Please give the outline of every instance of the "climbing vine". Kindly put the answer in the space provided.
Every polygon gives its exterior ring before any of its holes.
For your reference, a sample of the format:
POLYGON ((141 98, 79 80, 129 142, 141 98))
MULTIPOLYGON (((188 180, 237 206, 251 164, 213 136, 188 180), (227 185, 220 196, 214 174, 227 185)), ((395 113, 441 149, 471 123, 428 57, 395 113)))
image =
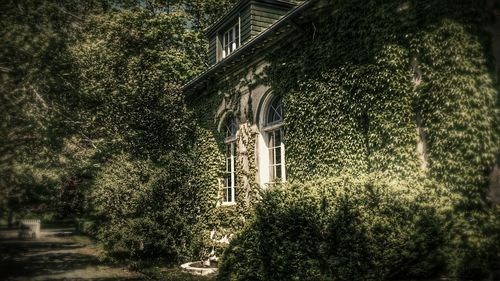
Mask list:
POLYGON ((205 215, 203 220, 205 230, 201 238, 203 246, 200 254, 204 257, 209 256, 205 253, 214 250, 216 255, 220 255, 233 235, 239 232, 253 212, 254 205, 259 199, 261 190, 256 180, 256 168, 255 149, 257 130, 252 126, 253 118, 251 92, 255 82, 247 79, 244 74, 249 72, 244 72, 227 79, 222 83, 216 85, 209 91, 211 94, 197 98, 192 96, 190 106, 195 113, 197 121, 197 131, 195 148, 193 152, 197 163, 192 181, 199 189, 200 199, 205 215), (235 168, 236 175, 235 184, 235 204, 223 205, 224 153, 225 149, 224 138, 224 124, 228 118, 236 118, 238 126, 235 143, 236 147, 235 168), (244 91, 248 91, 248 98, 246 104, 242 105, 242 95, 244 91))
POLYGON ((270 65, 266 73, 268 82, 275 94, 282 95, 286 109, 285 119, 287 131, 287 178, 301 180, 342 174, 346 171, 355 174, 382 171, 403 178, 424 173, 466 196, 470 202, 480 200, 487 182, 487 176, 500 149, 498 90, 495 84, 487 34, 482 29, 487 23, 483 3, 435 1, 425 1, 417 3, 396 1, 371 1, 362 4, 355 1, 335 1, 335 13, 304 27, 303 41, 295 42, 295 48, 280 49, 269 56, 270 65), (420 141, 425 148, 419 154, 416 147, 420 141))
POLYGON ((212 197, 221 192, 216 179, 221 178, 223 140, 216 128, 229 110, 239 120, 246 120, 239 127, 237 138, 237 180, 236 205, 211 208, 208 229, 216 229, 220 238, 236 233, 243 228, 260 197, 259 187, 255 180, 256 173, 255 148, 257 132, 253 125, 252 90, 262 82, 273 88, 273 94, 283 97, 285 110, 287 180, 297 184, 348 175, 353 178, 380 173, 396 181, 427 179, 444 188, 454 210, 450 236, 446 238, 449 271, 457 274, 472 275, 482 270, 491 259, 485 258, 488 247, 494 249, 494 237, 489 234, 500 225, 482 223, 495 221, 495 213, 484 199, 489 173, 500 150, 500 118, 499 89, 491 62, 488 37, 483 28, 488 22, 483 3, 467 1, 387 1, 377 0, 365 2, 337 0, 332 2, 333 11, 325 8, 323 16, 312 15, 308 23, 302 25, 302 39, 284 43, 290 47, 277 49, 266 57, 269 64, 262 75, 255 70, 245 70, 212 86, 207 95, 198 98, 193 111, 203 113, 199 118, 199 152, 213 160, 199 166, 200 171, 210 183, 210 199, 213 204, 219 199, 212 197), (248 91, 248 99, 242 99, 244 91, 248 91), (225 110, 216 111, 222 103, 225 110))
MULTIPOLYGON (((297 183, 349 175, 354 178, 373 173, 382 173, 395 180, 427 178, 445 187, 445 196, 452 200, 453 214, 450 236, 446 238, 449 271, 459 275, 473 275, 485 269, 489 261, 487 248, 494 249, 494 237, 488 234, 499 225, 484 223, 494 221, 495 213, 484 199, 489 173, 500 150, 500 113, 498 85, 491 62, 488 34, 483 30, 489 19, 484 10, 485 3, 468 1, 387 1, 377 0, 365 2, 337 0, 332 3, 333 10, 323 9, 324 15, 311 15, 310 21, 301 26, 302 39, 284 43, 290 47, 277 49, 266 57, 269 64, 264 73, 249 81, 242 77, 232 77, 211 93, 223 93, 238 117, 244 114, 252 121, 248 112, 240 112, 241 93, 238 85, 247 85, 250 92, 255 84, 265 83, 272 88, 274 94, 282 97, 285 108, 287 180, 297 183)), ((246 210, 232 213, 233 218, 246 216, 251 209, 239 205, 232 209, 246 210)), ((239 152, 249 157, 252 141, 248 141, 239 152)), ((238 184, 256 174, 252 171, 246 175, 238 175, 238 184)), ((227 215, 230 209, 220 208, 227 215)))

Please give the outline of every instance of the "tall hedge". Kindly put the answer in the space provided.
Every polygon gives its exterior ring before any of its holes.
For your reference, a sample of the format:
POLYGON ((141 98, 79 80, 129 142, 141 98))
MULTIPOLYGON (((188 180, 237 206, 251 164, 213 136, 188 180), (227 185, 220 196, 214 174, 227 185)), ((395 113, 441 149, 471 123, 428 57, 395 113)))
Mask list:
POLYGON ((442 199, 442 190, 436 183, 420 179, 415 179, 403 181, 393 180, 382 174, 371 174, 356 178, 348 175, 301 184, 279 187, 266 192, 256 211, 255 217, 248 226, 231 244, 224 254, 223 262, 220 268, 219 280, 383 280, 393 278, 418 277, 429 277, 436 273, 443 264, 443 242, 446 238, 451 208, 448 201, 442 199))

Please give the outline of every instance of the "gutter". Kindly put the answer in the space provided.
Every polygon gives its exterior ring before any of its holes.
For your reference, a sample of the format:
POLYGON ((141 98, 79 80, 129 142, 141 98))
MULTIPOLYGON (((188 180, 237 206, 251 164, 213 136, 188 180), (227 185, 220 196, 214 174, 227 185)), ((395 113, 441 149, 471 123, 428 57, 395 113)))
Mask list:
POLYGON ((182 87, 182 91, 186 91, 191 88, 192 88, 198 84, 203 80, 222 68, 229 62, 233 60, 240 54, 244 52, 252 47, 256 44, 262 41, 268 37, 271 33, 284 26, 288 20, 297 15, 319 0, 308 0, 294 8, 287 14, 273 24, 265 31, 253 38, 244 45, 216 64, 211 67, 183 86, 182 87))

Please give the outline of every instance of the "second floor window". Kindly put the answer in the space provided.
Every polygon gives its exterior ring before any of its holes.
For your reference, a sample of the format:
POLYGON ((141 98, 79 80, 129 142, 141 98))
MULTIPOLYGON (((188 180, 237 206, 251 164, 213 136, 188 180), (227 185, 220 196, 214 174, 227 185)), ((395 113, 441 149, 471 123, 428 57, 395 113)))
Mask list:
POLYGON ((226 57, 237 49, 240 45, 240 33, 239 24, 237 23, 234 25, 225 32, 222 37, 222 43, 223 49, 222 58, 226 57))

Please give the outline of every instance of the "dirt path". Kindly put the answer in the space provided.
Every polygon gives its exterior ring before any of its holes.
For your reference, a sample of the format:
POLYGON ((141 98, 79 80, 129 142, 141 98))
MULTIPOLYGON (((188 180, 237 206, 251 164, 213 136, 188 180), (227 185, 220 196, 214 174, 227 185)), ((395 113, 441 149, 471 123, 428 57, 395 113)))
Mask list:
POLYGON ((53 229, 42 233, 42 237, 38 240, 17 240, 15 231, 0 231, 0 280, 16 281, 23 280, 89 280, 100 281, 123 280, 144 280, 144 277, 138 273, 132 272, 125 268, 102 265, 98 259, 98 251, 83 239, 78 237, 73 234, 72 229, 53 229))

